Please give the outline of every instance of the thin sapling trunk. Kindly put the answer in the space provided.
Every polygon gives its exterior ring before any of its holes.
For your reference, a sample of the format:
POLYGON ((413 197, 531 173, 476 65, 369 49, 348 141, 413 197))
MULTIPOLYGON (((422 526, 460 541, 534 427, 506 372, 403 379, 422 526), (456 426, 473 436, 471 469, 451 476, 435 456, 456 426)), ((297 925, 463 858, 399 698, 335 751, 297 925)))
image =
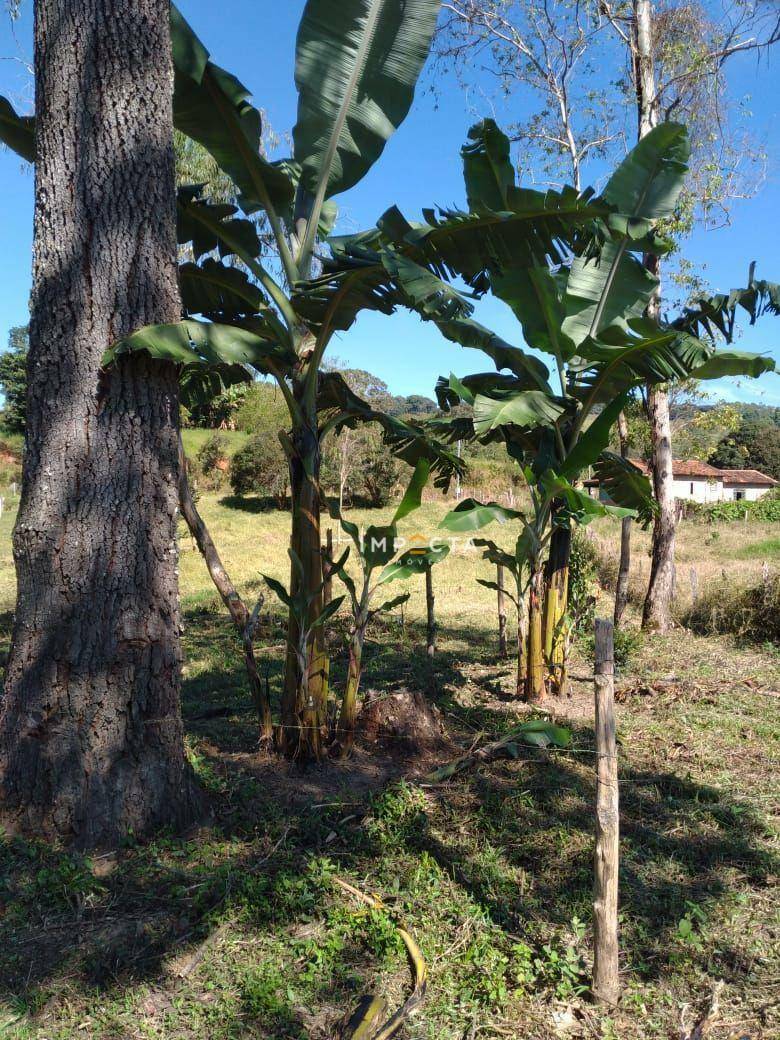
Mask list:
POLYGON ((273 738, 273 726, 267 685, 262 682, 258 672, 254 649, 254 639, 257 617, 263 601, 261 596, 254 611, 250 612, 236 588, 226 570, 206 525, 197 509, 191 490, 187 474, 186 460, 180 437, 179 442, 179 498, 182 515, 205 562, 211 578, 238 631, 243 643, 245 665, 252 699, 259 720, 261 741, 270 742, 273 738))

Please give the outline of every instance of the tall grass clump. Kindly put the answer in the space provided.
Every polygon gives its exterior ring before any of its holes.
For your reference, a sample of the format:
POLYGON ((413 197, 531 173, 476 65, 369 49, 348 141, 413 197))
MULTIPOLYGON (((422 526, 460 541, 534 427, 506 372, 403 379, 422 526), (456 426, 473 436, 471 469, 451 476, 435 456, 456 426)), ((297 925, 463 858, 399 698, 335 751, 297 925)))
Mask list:
POLYGON ((708 586, 681 619, 686 627, 701 635, 730 634, 742 640, 759 643, 771 642, 780 645, 780 570, 764 576, 758 584, 747 586, 735 586, 727 584, 725 580, 708 586))

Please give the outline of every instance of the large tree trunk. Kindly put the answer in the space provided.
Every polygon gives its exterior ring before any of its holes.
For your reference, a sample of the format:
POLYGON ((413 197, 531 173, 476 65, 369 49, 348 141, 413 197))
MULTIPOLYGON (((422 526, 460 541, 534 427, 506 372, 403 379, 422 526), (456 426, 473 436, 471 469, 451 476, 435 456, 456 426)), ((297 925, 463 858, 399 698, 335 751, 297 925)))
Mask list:
POLYGON ((0 719, 0 791, 4 821, 39 837, 60 838, 82 847, 111 847, 130 831, 140 837, 163 825, 183 825, 198 808, 198 797, 185 760, 180 709, 180 622, 177 585, 178 393, 175 367, 140 356, 101 373, 101 356, 111 343, 145 324, 178 321, 172 132, 172 79, 167 0, 79 0, 36 0, 35 15, 37 138, 34 269, 30 337, 27 444, 21 505, 13 539, 19 596, 0 719))
MULTIPOLYGON (((667 391, 663 386, 648 387, 652 451, 653 478, 659 511, 654 527, 652 561, 649 585, 643 612, 643 628, 664 632, 670 625, 676 527, 673 487, 671 432, 667 391)), ((634 58, 634 76, 637 96, 638 134, 640 139, 650 132, 659 122, 659 107, 656 87, 653 48, 653 8, 651 0, 634 0, 633 12, 634 58)), ((660 275, 660 266, 657 256, 647 255, 644 264, 654 275, 660 275)), ((661 304, 657 293, 647 311, 656 317, 661 304)))

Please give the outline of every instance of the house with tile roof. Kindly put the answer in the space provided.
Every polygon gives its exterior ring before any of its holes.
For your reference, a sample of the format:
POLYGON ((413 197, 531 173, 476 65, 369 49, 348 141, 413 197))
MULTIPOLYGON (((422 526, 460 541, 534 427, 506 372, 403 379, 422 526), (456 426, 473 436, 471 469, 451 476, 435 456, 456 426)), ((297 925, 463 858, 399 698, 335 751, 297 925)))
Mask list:
MULTIPOLYGON (((704 504, 726 501, 756 501, 780 483, 757 470, 729 470, 719 469, 698 460, 673 460, 673 483, 674 497, 679 500, 692 501, 704 504)), ((584 481, 587 491, 594 497, 602 497, 598 479, 584 481)), ((632 459, 633 464, 650 476, 649 466, 642 460, 632 459)))

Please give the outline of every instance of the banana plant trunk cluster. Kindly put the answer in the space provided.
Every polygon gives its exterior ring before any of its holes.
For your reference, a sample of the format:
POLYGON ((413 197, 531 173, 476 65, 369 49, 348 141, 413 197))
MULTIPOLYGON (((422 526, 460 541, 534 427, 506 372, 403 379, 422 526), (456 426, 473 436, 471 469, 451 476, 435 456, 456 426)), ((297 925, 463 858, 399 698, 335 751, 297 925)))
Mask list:
POLYGON ((557 696, 565 692, 567 687, 567 670, 569 635, 568 627, 569 617, 569 567, 571 551, 572 529, 569 521, 566 517, 554 528, 550 542, 549 554, 544 573, 544 614, 543 618, 544 654, 547 667, 547 680, 550 692, 557 696))
POLYGON ((291 546, 301 566, 291 565, 290 590, 293 599, 303 593, 309 604, 305 619, 299 618, 293 609, 289 609, 284 681, 281 710, 282 720, 280 744, 288 756, 305 760, 320 758, 327 731, 327 714, 329 665, 323 628, 315 624, 323 609, 323 571, 321 545, 320 444, 316 408, 307 389, 308 384, 305 365, 301 374, 294 379, 293 390, 300 414, 294 419, 290 436, 283 439, 289 458, 292 510, 291 546), (304 625, 310 633, 304 662, 298 651, 304 625))

